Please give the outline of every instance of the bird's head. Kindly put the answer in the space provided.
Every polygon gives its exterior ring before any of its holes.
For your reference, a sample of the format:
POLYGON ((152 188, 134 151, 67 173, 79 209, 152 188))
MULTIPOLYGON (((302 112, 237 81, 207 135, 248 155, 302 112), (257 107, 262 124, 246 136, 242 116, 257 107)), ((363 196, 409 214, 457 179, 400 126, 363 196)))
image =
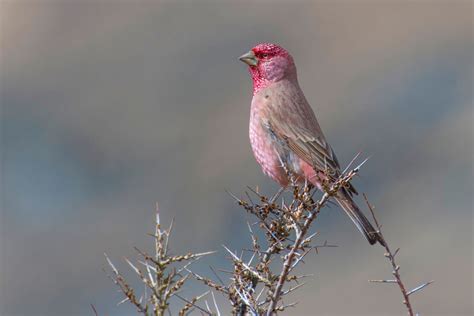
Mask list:
POLYGON ((292 57, 285 49, 278 45, 269 43, 263 43, 257 45, 247 53, 238 58, 249 66, 249 70, 253 80, 254 88, 254 93, 266 87, 270 84, 281 80, 285 78, 296 80, 296 67, 292 57))

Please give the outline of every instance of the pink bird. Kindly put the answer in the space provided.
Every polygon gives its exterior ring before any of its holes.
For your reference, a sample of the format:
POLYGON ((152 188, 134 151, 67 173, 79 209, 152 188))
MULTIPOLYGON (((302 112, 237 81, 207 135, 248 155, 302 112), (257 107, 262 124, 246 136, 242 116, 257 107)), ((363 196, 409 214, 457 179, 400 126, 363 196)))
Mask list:
MULTIPOLYGON (((293 174, 298 182, 308 181, 320 189, 323 181, 337 178, 341 173, 340 166, 333 150, 326 140, 314 113, 307 101, 298 83, 296 67, 292 57, 286 50, 275 44, 264 43, 256 46, 238 59, 247 64, 253 81, 253 98, 251 104, 249 135, 253 152, 264 173, 271 177, 284 188, 290 183, 285 168, 293 174)), ((358 193, 351 184, 349 188, 342 188, 335 197, 336 201, 344 210, 371 245, 381 240, 371 224, 352 199, 352 195, 358 193)))

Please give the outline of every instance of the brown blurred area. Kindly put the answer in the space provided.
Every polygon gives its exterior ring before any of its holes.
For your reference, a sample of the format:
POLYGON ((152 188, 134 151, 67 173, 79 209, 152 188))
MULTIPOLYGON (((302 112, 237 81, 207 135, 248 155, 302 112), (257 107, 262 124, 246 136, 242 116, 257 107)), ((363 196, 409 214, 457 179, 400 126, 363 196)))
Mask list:
MULTIPOLYGON (((133 254, 132 246, 148 245, 155 201, 159 202, 164 220, 177 219, 173 248, 176 252, 220 250, 223 243, 237 249, 249 242, 244 215, 225 192, 226 188, 238 195, 250 185, 270 194, 278 188, 262 174, 251 153, 247 134, 251 89, 250 77, 237 57, 259 42, 277 42, 292 52, 299 70, 299 80, 342 164, 347 164, 358 151, 371 158, 354 184, 375 203, 387 239, 394 248, 400 247, 401 273, 410 287, 434 278, 435 283, 413 297, 414 308, 423 315, 473 315, 473 92, 473 6, 471 1, 328 1, 300 3, 239 2, 71 1, 5 1, 0 2, 1 120, 0 315, 92 315, 91 302, 104 315, 131 315, 135 311, 127 305, 115 306, 122 299, 102 271, 104 250, 114 259, 133 254)), ((341 211, 335 207, 323 212, 315 226, 322 238, 340 247, 324 249, 306 261, 303 271, 317 275, 294 298, 301 303, 291 313, 295 315, 403 315, 404 311, 396 286, 369 284, 366 280, 390 277, 390 270, 380 247, 370 247, 341 211)), ((225 265, 222 251, 196 268, 206 272, 206 264, 225 265)))

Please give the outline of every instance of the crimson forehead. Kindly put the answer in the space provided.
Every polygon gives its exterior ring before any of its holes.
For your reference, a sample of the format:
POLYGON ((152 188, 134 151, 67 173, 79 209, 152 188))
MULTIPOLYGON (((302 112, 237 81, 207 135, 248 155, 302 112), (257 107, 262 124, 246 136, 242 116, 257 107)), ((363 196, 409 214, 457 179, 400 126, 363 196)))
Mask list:
POLYGON ((261 43, 263 44, 259 44, 252 49, 255 52, 266 52, 283 53, 287 54, 286 50, 279 46, 275 44, 267 43, 261 43))

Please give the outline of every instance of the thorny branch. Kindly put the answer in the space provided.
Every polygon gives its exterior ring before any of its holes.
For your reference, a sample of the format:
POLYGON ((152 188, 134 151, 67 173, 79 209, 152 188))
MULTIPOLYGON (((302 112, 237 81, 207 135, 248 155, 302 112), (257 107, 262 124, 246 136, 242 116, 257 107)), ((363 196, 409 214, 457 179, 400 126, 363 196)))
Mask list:
MULTIPOLYGON (((231 275, 227 284, 218 274, 214 268, 210 267, 217 280, 202 276, 190 270, 190 265, 200 258, 214 252, 194 253, 171 256, 168 251, 168 244, 173 226, 173 221, 168 229, 161 229, 158 207, 154 234, 150 234, 154 239, 154 254, 150 255, 135 247, 140 257, 137 265, 125 258, 125 262, 131 267, 145 286, 143 294, 139 297, 112 262, 105 254, 106 260, 113 273, 109 276, 126 297, 119 304, 129 301, 141 314, 161 316, 170 311, 170 300, 174 298, 185 303, 178 314, 186 315, 194 311, 204 315, 221 315, 213 292, 208 291, 189 300, 180 294, 185 283, 192 277, 225 296, 230 303, 234 315, 264 315, 271 316, 295 306, 297 302, 284 302, 294 292, 306 284, 304 280, 313 275, 300 275, 295 273, 296 269, 313 249, 317 253, 320 248, 337 246, 326 243, 315 245, 312 240, 319 234, 310 232, 312 224, 316 219, 322 209, 332 203, 331 198, 343 187, 347 187, 366 161, 351 169, 352 164, 358 156, 356 156, 337 179, 322 183, 322 194, 318 200, 314 197, 317 191, 311 184, 298 185, 295 178, 283 164, 291 183, 289 189, 291 196, 288 203, 282 196, 283 188, 270 198, 251 188, 245 193, 246 199, 239 198, 228 192, 247 213, 257 220, 253 223, 247 223, 251 239, 251 248, 242 250, 240 254, 224 245, 232 264, 232 271, 218 270, 231 275), (204 299, 205 307, 197 305, 211 292, 214 308, 204 299), (281 203, 275 202, 281 198, 281 203)), ((379 283, 396 283, 400 289, 409 316, 415 316, 409 296, 427 287, 432 281, 420 285, 408 291, 401 278, 395 259, 399 249, 392 252, 382 234, 381 226, 375 216, 374 210, 364 195, 376 225, 380 240, 392 268, 393 279, 368 280, 379 283)), ((94 305, 92 310, 97 314, 94 305)))
MULTIPOLYGON (((332 198, 341 188, 349 185, 351 180, 358 172, 367 159, 351 170, 350 167, 357 157, 357 155, 340 176, 333 182, 322 183, 323 194, 316 202, 313 198, 316 191, 310 184, 306 183, 302 186, 298 186, 294 177, 285 169, 291 182, 291 202, 287 204, 283 198, 280 204, 275 202, 282 193, 282 189, 274 196, 270 198, 249 187, 250 193, 245 191, 246 199, 239 198, 229 193, 237 202, 245 210, 258 220, 254 223, 248 225, 252 243, 251 249, 243 249, 251 254, 249 259, 244 259, 242 253, 239 257, 237 253, 224 246, 233 264, 233 271, 226 272, 232 274, 229 284, 224 284, 218 275, 221 285, 211 279, 192 273, 196 279, 226 296, 233 306, 233 313, 237 315, 273 315, 296 305, 296 301, 288 304, 282 301, 290 294, 305 284, 301 281, 309 276, 295 274, 295 269, 313 248, 317 253, 320 247, 334 247, 325 241, 322 246, 313 246, 312 242, 317 233, 310 234, 312 224, 322 209, 330 203, 332 198), (263 231, 265 242, 258 240, 263 231), (253 228, 258 226, 259 230, 253 228)), ((392 264, 395 280, 373 280, 374 282, 397 283, 401 289, 409 315, 413 316, 413 310, 409 300, 410 295, 422 289, 432 282, 425 283, 408 292, 400 279, 399 267, 395 262, 395 256, 399 249, 392 253, 380 231, 381 227, 374 215, 373 208, 369 205, 371 211, 381 239, 381 244, 385 249, 385 254, 392 264)))
MULTIPOLYGON (((282 295, 282 289, 288 278, 290 271, 295 267, 294 263, 298 263, 296 256, 304 257, 303 256, 300 251, 302 247, 302 243, 306 240, 305 237, 312 223, 326 203, 332 196, 338 192, 341 187, 348 185, 359 169, 359 168, 352 170, 347 174, 340 177, 334 184, 327 186, 323 195, 317 203, 313 204, 311 209, 308 210, 308 214, 302 226, 298 222, 294 222, 294 228, 296 239, 293 244, 289 253, 287 254, 276 286, 271 297, 271 302, 267 310, 267 315, 272 315, 275 311, 279 310, 277 307, 282 295)), ((284 292, 289 293, 290 291, 284 292)))
POLYGON ((359 171, 361 165, 345 173, 333 182, 324 183, 324 193, 316 202, 314 199, 315 189, 309 182, 300 187, 296 182, 295 178, 288 174, 291 184, 291 202, 286 203, 283 197, 281 203, 275 203, 282 193, 282 189, 274 196, 269 198, 250 188, 250 192, 245 192, 247 199, 241 199, 230 193, 240 206, 257 219, 256 223, 248 224, 252 245, 251 249, 244 249, 251 254, 249 259, 245 259, 225 246, 224 247, 229 254, 233 265, 229 284, 218 284, 212 280, 193 273, 196 279, 226 296, 233 306, 233 313, 237 315, 272 315, 296 305, 296 302, 285 304, 283 299, 304 285, 303 279, 311 276, 294 274, 295 270, 313 248, 316 253, 320 247, 335 247, 325 242, 320 246, 311 245, 317 233, 310 234, 311 226, 323 207, 329 203, 331 198, 344 186, 348 185, 351 180, 359 171), (264 235, 265 243, 259 240, 260 235, 264 235), (258 231, 254 232, 254 227, 259 227, 258 231))
POLYGON ((137 275, 146 288, 138 299, 136 292, 129 284, 112 262, 106 254, 105 255, 109 267, 112 271, 112 274, 108 274, 109 278, 120 288, 125 297, 119 304, 123 303, 128 301, 135 306, 137 310, 140 314, 147 315, 164 316, 166 312, 170 312, 170 300, 175 297, 186 303, 178 313, 180 315, 184 315, 188 313, 193 309, 197 309, 203 314, 212 315, 212 312, 197 305, 197 302, 207 295, 209 291, 201 295, 188 299, 178 294, 191 275, 188 271, 189 265, 204 256, 214 253, 215 252, 194 253, 190 253, 183 255, 169 255, 168 250, 168 244, 173 226, 173 221, 167 230, 161 228, 158 205, 157 207, 154 234, 150 234, 154 239, 154 255, 150 255, 136 247, 134 248, 139 254, 138 264, 134 264, 129 259, 124 258, 125 261, 137 275))
POLYGON ((423 289, 429 285, 434 282, 433 280, 422 284, 418 286, 411 290, 407 291, 405 286, 402 281, 401 276, 399 271, 401 267, 395 262, 395 257, 401 248, 397 248, 394 252, 392 252, 381 231, 381 226, 378 221, 375 215, 374 207, 369 203, 367 196, 363 194, 364 198, 369 209, 371 213, 377 228, 377 231, 380 237, 381 244, 385 249, 384 255, 389 261, 391 265, 392 269, 392 273, 395 279, 379 280, 369 280, 369 282, 380 283, 396 283, 398 286, 403 297, 403 303, 406 307, 409 316, 415 316, 412 305, 410 301, 410 295, 415 293, 423 289))

